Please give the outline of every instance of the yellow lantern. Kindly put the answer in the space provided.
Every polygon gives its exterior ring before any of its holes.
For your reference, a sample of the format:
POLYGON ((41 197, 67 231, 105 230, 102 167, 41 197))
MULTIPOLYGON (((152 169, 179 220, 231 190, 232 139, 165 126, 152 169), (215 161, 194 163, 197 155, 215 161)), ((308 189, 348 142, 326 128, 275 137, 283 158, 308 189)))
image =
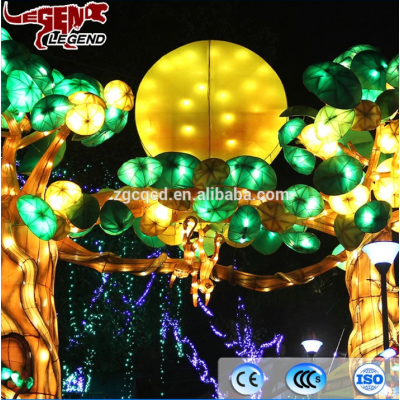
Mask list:
POLYGON ((74 93, 68 97, 68 100, 72 103, 77 105, 84 104, 95 104, 99 105, 104 108, 108 108, 107 107, 103 99, 102 99, 98 96, 89 92, 80 91, 74 93))
POLYGON ((181 244, 183 239, 183 225, 181 224, 171 224, 162 234, 158 235, 158 238, 163 242, 168 245, 172 246, 181 244))
POLYGON ((336 142, 326 143, 319 140, 316 135, 314 124, 310 124, 305 126, 302 131, 298 138, 304 145, 308 150, 318 157, 322 159, 326 159, 335 156, 337 152, 338 148, 338 143, 336 142))
POLYGON ((286 96, 282 83, 273 69, 260 57, 248 49, 232 43, 221 41, 208 40, 191 43, 174 50, 163 57, 147 72, 138 89, 135 111, 136 124, 144 147, 149 156, 171 151, 189 153, 202 160, 215 157, 227 160, 244 154, 266 159, 270 164, 279 152, 278 137, 276 133, 287 120, 278 116, 287 108, 286 96))
POLYGON ((359 185, 351 191, 343 195, 329 197, 329 203, 332 209, 339 214, 346 215, 350 214, 354 214, 360 207, 368 202, 370 194, 368 189, 365 186, 359 185))
POLYGON ((381 112, 379 106, 372 102, 367 100, 362 100, 358 106, 354 109, 355 113, 355 117, 351 129, 355 131, 369 131, 374 129, 380 124, 381 120, 381 112))
POLYGON ((380 130, 377 130, 377 134, 378 136, 377 141, 377 145, 382 153, 391 154, 399 151, 399 120, 394 120, 389 123, 385 126, 382 126, 380 130))
POLYGON ((57 220, 57 225, 56 232, 52 238, 52 240, 59 241, 64 239, 70 232, 71 227, 67 219, 59 212, 55 211, 55 215, 57 220))
POLYGON ((146 235, 151 236, 158 236, 162 234, 169 226, 171 222, 172 216, 173 211, 159 203, 155 203, 146 210, 140 222, 140 228, 142 232, 146 235))
POLYGON ((387 201, 394 208, 399 208, 399 176, 398 165, 396 161, 398 161, 398 157, 394 157, 384 161, 378 166, 374 184, 373 189, 375 197, 379 200, 387 201), (387 173, 390 172, 392 176, 386 177, 380 177, 380 173, 387 173))
POLYGON ((104 123, 105 119, 105 114, 104 109, 102 106, 95 104, 81 104, 76 106, 67 113, 65 120, 66 124, 71 131, 81 135, 91 135, 95 133, 101 129, 104 123))
POLYGON ((54 211, 62 211, 72 206, 81 198, 82 194, 81 188, 76 184, 72 182, 68 181, 58 181, 51 184, 47 189, 45 195, 45 200, 50 206, 54 211))
POLYGON ((106 100, 107 104, 121 110, 125 111, 129 111, 133 108, 134 102, 134 96, 132 90, 125 82, 119 80, 115 80, 110 82, 105 86, 104 91, 104 97, 106 100))

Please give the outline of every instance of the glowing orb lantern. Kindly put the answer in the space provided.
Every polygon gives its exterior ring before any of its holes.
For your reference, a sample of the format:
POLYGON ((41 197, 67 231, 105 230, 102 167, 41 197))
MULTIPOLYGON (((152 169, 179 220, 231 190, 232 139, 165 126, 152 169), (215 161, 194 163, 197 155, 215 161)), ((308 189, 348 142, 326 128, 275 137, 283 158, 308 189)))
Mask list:
POLYGON ((358 185, 351 191, 343 195, 329 197, 329 203, 332 209, 339 214, 347 215, 349 214, 353 214, 362 206, 369 200, 370 193, 368 189, 364 186, 358 185))
POLYGON ((58 211, 66 210, 68 208, 72 206, 81 198, 82 194, 81 188, 76 184, 72 182, 68 181, 58 181, 51 184, 46 191, 45 197, 45 201, 50 205, 53 210, 58 211))
POLYGON ((377 145, 382 153, 389 154, 394 153, 399 151, 399 120, 394 120, 389 123, 385 126, 380 129, 377 133, 378 137, 377 138, 377 145))
POLYGON ((272 161, 279 152, 277 132, 286 120, 279 117, 280 113, 287 108, 286 97, 282 83, 271 67, 260 57, 248 49, 232 43, 212 40, 195 42, 181 47, 165 55, 147 72, 138 89, 136 104, 136 124, 145 150, 150 156, 170 151, 189 153, 201 159, 216 157, 227 160, 240 155, 251 155, 272 161))
POLYGON ((378 232, 382 229, 387 225, 392 214, 392 209, 389 203, 385 201, 371 201, 363 206, 355 213, 354 220, 355 225, 362 231, 366 233, 374 233, 378 232))
POLYGON ((123 81, 116 80, 110 82, 105 86, 104 91, 104 96, 108 105, 124 111, 129 111, 133 108, 134 102, 134 96, 131 88, 123 81))
POLYGON ((159 236, 167 229, 171 222, 172 216, 173 211, 159 203, 155 203, 147 209, 140 221, 140 229, 145 235, 150 236, 159 236))
POLYGON ((228 232, 228 237, 231 241, 239 243, 245 243, 253 240, 257 235, 260 229, 261 221, 260 217, 256 209, 250 206, 246 205, 239 208, 234 214, 231 221, 228 232))
POLYGON ((304 218, 314 217, 318 215, 323 212, 324 208, 324 202, 319 192, 313 188, 309 186, 300 184, 289 187, 283 201, 284 205, 289 212, 299 217, 304 218))
POLYGON ((324 142, 318 139, 315 131, 314 124, 311 124, 304 127, 304 128, 299 136, 300 141, 302 142, 307 149, 315 155, 323 159, 327 159, 336 155, 338 148, 338 144, 336 141, 329 143, 324 142))
POLYGON ((153 158, 149 157, 138 157, 128 161, 123 164, 117 173, 120 180, 126 184, 130 186, 140 188, 144 188, 149 186, 153 184, 158 180, 162 173, 163 169, 161 162, 153 158))
POLYGON ((161 241, 158 237, 154 236, 150 236, 146 235, 142 232, 140 228, 140 224, 141 218, 135 218, 133 225, 134 231, 140 240, 148 246, 155 248, 159 248, 165 246, 165 243, 161 241))
POLYGON ((78 134, 83 135, 91 135, 95 133, 101 129, 104 123, 105 117, 105 113, 103 107, 95 104, 82 104, 76 106, 67 113, 65 120, 68 127, 72 131, 78 134))

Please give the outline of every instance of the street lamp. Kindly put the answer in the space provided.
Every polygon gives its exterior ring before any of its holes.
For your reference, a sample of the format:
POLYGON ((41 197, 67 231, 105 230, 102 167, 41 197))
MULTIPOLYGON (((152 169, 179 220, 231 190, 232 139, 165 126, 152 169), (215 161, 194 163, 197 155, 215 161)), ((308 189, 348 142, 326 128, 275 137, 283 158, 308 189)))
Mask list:
POLYGON ((317 352, 318 352, 320 348, 323 344, 324 343, 316 339, 316 336, 314 332, 310 330, 309 329, 305 335, 303 335, 303 340, 301 344, 302 344, 308 354, 310 358, 314 358, 317 352))
POLYGON ((387 294, 387 289, 386 276, 389 269, 393 263, 399 251, 399 244, 391 241, 381 241, 379 242, 373 242, 363 247, 363 250, 367 255, 378 271, 381 277, 381 286, 382 308, 383 338, 383 342, 384 350, 389 348, 389 330, 388 317, 387 294))

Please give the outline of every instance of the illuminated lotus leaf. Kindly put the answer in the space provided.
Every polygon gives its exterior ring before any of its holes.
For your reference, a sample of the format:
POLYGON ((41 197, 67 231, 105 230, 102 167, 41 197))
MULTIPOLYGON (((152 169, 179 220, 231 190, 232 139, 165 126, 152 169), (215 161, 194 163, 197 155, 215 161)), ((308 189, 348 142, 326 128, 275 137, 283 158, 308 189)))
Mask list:
POLYGON ((355 74, 347 68, 339 64, 332 62, 324 62, 310 65, 305 71, 303 75, 303 82, 307 89, 313 93, 321 100, 330 106, 340 109, 350 109, 355 107, 360 103, 362 92, 361 85, 355 74))
MULTIPOLYGON (((8 108, 7 109, 12 115, 12 116, 16 121, 18 124, 24 119, 25 115, 25 113, 16 109, 10 104, 8 108)), ((8 125, 6 121, 2 115, 1 117, 1 124, 2 128, 7 129, 8 129, 8 125)))
POLYGON ((362 91, 362 100, 367 100, 373 102, 375 102, 379 95, 383 93, 384 92, 380 90, 364 89, 362 91))
POLYGON ((274 170, 267 162, 259 158, 250 156, 239 156, 226 161, 230 168, 230 174, 223 184, 227 186, 234 186, 256 191, 266 191, 275 189, 277 184, 277 178, 274 170))
POLYGON ((348 251, 352 251, 356 249, 361 243, 364 238, 365 234, 355 225, 354 220, 354 214, 344 215, 338 214, 335 219, 334 224, 334 231, 337 238, 340 244, 348 251))
POLYGON ((185 211, 189 209, 191 205, 191 202, 189 196, 185 194, 181 191, 178 191, 179 193, 180 194, 174 193, 176 191, 171 191, 169 190, 166 192, 168 197, 164 198, 160 194, 159 200, 160 204, 161 204, 173 210, 181 211, 185 211))
POLYGON ((114 136, 114 132, 113 132, 109 130, 104 130, 104 125, 102 129, 103 130, 101 130, 90 136, 84 136, 84 139, 81 140, 82 145, 86 147, 96 147, 100 145, 114 136))
POLYGON ((386 154, 390 154, 395 153, 399 151, 399 120, 394 120, 389 123, 381 128, 379 132, 377 131, 378 136, 377 139, 377 145, 382 153, 386 154))
POLYGON ((124 163, 120 168, 117 173, 118 176, 121 181, 126 184, 133 187, 142 188, 148 187, 155 183, 161 176, 163 171, 163 167, 161 162, 154 158, 148 157, 138 157, 124 163))
POLYGON ((371 201, 359 208, 354 217, 354 222, 357 227, 362 231, 366 233, 374 233, 378 232, 383 229, 387 225, 390 218, 392 214, 392 208, 388 202, 384 201, 371 201))
POLYGON ((315 171, 313 180, 316 188, 321 192, 331 196, 341 195, 349 192, 359 185, 363 177, 363 166, 359 161, 352 157, 347 155, 342 155, 338 156, 335 156, 322 162, 315 171))
POLYGON ((301 106, 296 106, 290 107, 280 114, 280 117, 287 117, 302 116, 306 116, 315 119, 316 116, 318 112, 319 111, 309 106, 305 106, 299 105, 301 106))
POLYGON ((56 211, 55 210, 56 221, 57 219, 56 227, 56 231, 53 237, 52 236, 52 240, 58 241, 62 240, 67 237, 70 233, 70 225, 67 219, 60 213, 56 211))
POLYGON ((57 228, 57 222, 55 214, 48 204, 39 197, 30 195, 21 195, 17 201, 17 208, 21 218, 31 232, 40 239, 47 241, 53 237, 57 228))
POLYGON ((8 75, 15 70, 21 70, 25 72, 26 64, 29 60, 31 56, 27 48, 21 44, 15 41, 11 40, 6 40, 1 42, 1 70, 8 75))
POLYGON ((399 54, 397 54, 390 62, 388 67, 386 71, 386 82, 395 88, 399 88, 399 54))
POLYGON ((111 130, 116 133, 120 133, 126 125, 126 124, 128 120, 128 112, 119 109, 111 106, 109 106, 105 111, 105 122, 109 128, 111 130))
POLYGON ((290 228, 295 224, 297 220, 296 216, 288 212, 286 208, 281 204, 271 201, 267 201, 269 202, 262 203, 258 208, 259 213, 261 218, 261 223, 268 231, 275 232, 281 232, 286 230, 290 228))
POLYGON ((64 76, 61 72, 56 69, 53 69, 52 71, 52 75, 55 86, 56 85, 62 81, 64 80, 64 76))
POLYGON ((76 106, 67 113, 65 120, 67 126, 72 131, 81 135, 91 135, 95 133, 101 129, 104 123, 105 115, 104 110, 101 106, 93 104, 82 104, 76 106))
POLYGON ((267 230, 262 226, 255 239, 252 243, 252 247, 256 249, 260 253, 264 255, 268 255, 272 254, 277 251, 283 242, 279 234, 275 232, 271 232, 267 230))
POLYGON ((53 210, 58 211, 62 211, 67 209, 72 206, 81 198, 82 194, 81 188, 76 184, 70 181, 56 181, 49 186, 46 191, 45 196, 45 201, 50 205, 53 210))
POLYGON ((228 218, 234 213, 238 205, 238 201, 234 199, 234 191, 229 188, 209 188, 208 196, 207 198, 206 193, 200 193, 193 202, 193 209, 200 218, 209 222, 220 222, 228 218))
POLYGON ((229 175, 230 171, 229 165, 224 161, 220 159, 216 158, 210 158, 205 160, 204 160, 197 165, 194 171, 193 178, 193 183, 196 188, 201 189, 206 189, 206 187, 210 187, 220 185, 224 182, 229 175))
POLYGON ((115 80, 110 82, 105 86, 104 91, 104 96, 107 104, 121 110, 125 111, 129 111, 133 108, 134 102, 134 96, 132 90, 124 81, 115 80))
POLYGON ((380 124, 381 118, 381 112, 379 106, 372 102, 367 100, 362 100, 359 105, 355 109, 355 115, 353 123, 351 129, 355 131, 369 131, 374 129, 380 124))
POLYGON ((320 241, 317 236, 312 233, 306 232, 284 232, 279 235, 283 241, 288 247, 297 252, 303 254, 308 254, 316 252, 320 246, 320 241))
POLYGON ((376 104, 380 107, 381 111, 382 119, 383 122, 388 120, 392 118, 393 114, 397 112, 399 108, 399 89, 395 89, 391 90, 387 90, 382 93, 378 96, 376 100, 376 104))
MULTIPOLYGON (((335 247, 336 248, 332 251, 332 255, 337 255, 341 253, 341 252, 345 250, 345 249, 340 243, 339 245, 335 247)), ((346 261, 342 262, 337 265, 338 268, 343 270, 344 272, 346 269, 346 261)))
POLYGON ((87 194, 83 194, 79 200, 72 206, 65 211, 68 218, 73 225, 80 229, 84 229, 85 230, 91 227, 96 223, 99 216, 100 211, 100 207, 98 202, 96 198, 87 194))
POLYGON ((354 58, 351 65, 351 69, 357 77, 360 82, 363 89, 376 90, 385 90, 386 80, 386 70, 388 66, 388 61, 381 53, 371 50, 367 50, 359 53, 354 58))
POLYGON ((284 156, 286 160, 293 169, 299 173, 306 175, 310 175, 314 169, 316 161, 315 157, 312 153, 305 149, 292 146, 283 146, 284 156))
POLYGON ((133 223, 133 228, 138 238, 144 243, 148 246, 155 248, 160 248, 165 246, 165 243, 161 241, 158 237, 154 236, 150 236, 146 235, 142 232, 140 228, 140 224, 141 218, 135 218, 134 222, 133 223))
MULTIPOLYGON (((31 146, 29 146, 28 150, 21 162, 18 168, 18 173, 26 175, 30 175, 34 168, 40 160, 58 133, 58 131, 56 131, 44 137, 31 146)), ((64 142, 58 151, 53 163, 52 169, 54 170, 62 160, 64 155, 66 151, 66 142, 64 142)))
POLYGON ((109 200, 105 202, 100 211, 100 227, 107 233, 111 235, 118 235, 130 228, 133 224, 134 220, 134 216, 128 207, 124 203, 117 201, 109 200))
POLYGON ((92 77, 86 74, 82 73, 74 73, 67 76, 66 79, 77 79, 82 81, 86 81, 89 85, 90 84, 92 88, 94 88, 95 93, 91 90, 88 91, 92 93, 93 93, 103 98, 103 95, 104 89, 102 85, 99 81, 92 77))
POLYGON ((10 101, 8 98, 8 94, 6 85, 7 83, 7 75, 3 72, 1 72, 1 113, 4 113, 9 106, 10 105, 10 101))
POLYGON ((332 209, 339 214, 347 215, 349 214, 353 214, 363 205, 368 202, 370 195, 370 191, 364 186, 358 185, 351 191, 345 194, 337 196, 329 196, 329 203, 332 209))
POLYGON ((71 229, 69 235, 70 237, 75 238, 79 238, 84 236, 90 232, 93 228, 95 226, 91 226, 91 227, 85 230, 73 232, 72 229, 78 229, 76 228, 69 228, 71 229))
POLYGON ((71 94, 68 98, 68 100, 72 103, 76 105, 83 104, 95 104, 100 106, 106 109, 106 105, 103 99, 100 97, 96 95, 89 92, 81 91, 71 94))
POLYGON ((302 184, 298 184, 288 188, 284 197, 283 203, 287 210, 298 217, 305 218, 314 217, 318 215, 323 212, 324 208, 324 202, 319 192, 313 188, 309 186, 302 184))
POLYGON ((394 178, 390 177, 382 178, 375 182, 373 190, 375 196, 377 200, 385 201, 389 203, 393 208, 399 208, 399 178, 397 177, 394 178))
POLYGON ((245 205, 246 206, 239 207, 232 217, 229 227, 228 234, 228 238, 232 241, 239 243, 244 243, 253 240, 257 235, 260 229, 261 221, 260 216, 255 208, 251 206, 245 205))
POLYGON ((66 115, 74 106, 71 102, 69 102, 67 97, 59 95, 49 95, 38 101, 33 108, 30 119, 33 130, 34 129, 42 132, 54 130, 64 124, 66 115))
POLYGON ((314 124, 310 124, 305 127, 300 134, 299 139, 307 149, 314 154, 314 155, 323 159, 329 158, 337 154, 338 147, 338 143, 335 141, 330 143, 326 143, 321 141, 317 138, 316 133, 314 128, 314 124))
POLYGON ((9 74, 6 85, 7 89, 8 95, 11 105, 20 111, 25 112, 31 111, 34 106, 42 97, 41 91, 36 84, 28 74, 23 71, 15 70, 9 74))
POLYGON ((146 210, 140 222, 140 228, 142 232, 146 235, 151 236, 158 236, 162 234, 169 226, 171 222, 172 218, 172 210, 166 207, 159 203, 155 203, 146 210))
POLYGON ((158 238, 164 243, 171 246, 175 246, 181 244, 183 240, 183 225, 181 224, 176 224, 174 223, 169 226, 162 234, 158 235, 158 238))
POLYGON ((81 79, 75 78, 69 79, 71 78, 65 78, 55 86, 53 92, 55 94, 63 95, 68 97, 76 92, 89 92, 99 96, 100 94, 97 88, 93 87, 88 81, 81 79))
POLYGON ((302 130, 306 125, 304 121, 302 119, 298 118, 294 118, 285 123, 278 132, 278 137, 280 146, 283 147, 283 146, 288 144, 289 143, 297 137, 298 137, 302 130))
POLYGON ((7 30, 2 27, 1 30, 1 41, 3 41, 12 40, 11 36, 7 30))
POLYGON ((352 61, 357 54, 363 51, 369 50, 373 50, 378 52, 381 51, 377 48, 373 46, 369 45, 357 45, 351 47, 343 53, 334 59, 334 62, 337 63, 341 64, 346 67, 350 69, 352 61))
POLYGON ((354 110, 346 110, 336 109, 329 106, 324 106, 318 113, 317 117, 316 117, 314 126, 317 138, 323 142, 330 143, 338 140, 342 138, 350 129, 352 125, 354 120, 355 114, 354 110))
POLYGON ((156 155, 155 159, 162 163, 163 169, 161 176, 153 185, 153 187, 161 189, 167 188, 170 189, 177 189, 192 188, 194 187, 192 181, 195 168, 201 162, 197 158, 189 154, 173 152, 167 152, 156 155))
POLYGON ((49 65, 45 59, 38 55, 32 54, 30 59, 26 65, 26 71, 37 85, 42 92, 47 96, 53 93, 54 83, 52 74, 51 69, 49 65))

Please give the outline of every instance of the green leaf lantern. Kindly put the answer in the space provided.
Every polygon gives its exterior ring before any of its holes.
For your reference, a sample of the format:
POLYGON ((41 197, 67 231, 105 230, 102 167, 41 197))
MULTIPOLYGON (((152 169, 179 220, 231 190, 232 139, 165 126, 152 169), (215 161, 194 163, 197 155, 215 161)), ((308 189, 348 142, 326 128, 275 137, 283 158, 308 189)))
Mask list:
POLYGON ((105 110, 105 124, 108 126, 109 130, 113 131, 115 133, 119 133, 122 131, 126 124, 128 119, 128 112, 126 111, 120 110, 114 107, 110 106, 105 110))
POLYGON ((229 227, 228 234, 228 238, 232 241, 238 243, 245 243, 253 240, 257 235, 260 229, 261 221, 260 217, 256 209, 249 205, 245 205, 239 208, 233 215, 229 227))
POLYGON ((349 192, 355 188, 359 184, 363 178, 363 166, 359 161, 348 155, 342 155, 338 156, 335 156, 326 160, 319 165, 315 171, 314 176, 314 182, 315 186, 319 191, 331 196, 341 195, 349 192))
POLYGON ((205 189, 209 187, 220 185, 226 180, 230 172, 230 168, 228 164, 224 161, 220 159, 216 158, 211 158, 204 160, 197 165, 194 171, 193 178, 193 183, 195 187, 201 189, 205 189))
POLYGON ((319 192, 313 188, 309 186, 302 184, 298 184, 288 188, 284 197, 283 202, 284 205, 289 212, 299 217, 304 218, 314 217, 322 213, 324 209, 324 202, 319 192))
POLYGON ((148 187, 152 185, 159 179, 162 174, 163 170, 163 166, 161 162, 154 158, 150 157, 140 157, 133 159, 126 162, 121 166, 117 173, 120 180, 127 185, 138 188, 143 188, 148 187))
POLYGON ((286 160, 293 169, 299 173, 306 175, 310 175, 314 169, 316 161, 315 157, 312 153, 305 149, 291 146, 283 146, 284 156, 286 160))
POLYGON ((89 227, 91 228, 78 232, 69 232, 69 236, 73 238, 79 238, 84 236, 90 232, 93 228, 94 226, 89 227))
POLYGON ((355 45, 357 46, 353 46, 337 57, 334 60, 335 63, 338 63, 350 69, 352 61, 357 54, 363 51, 370 50, 372 50, 377 52, 381 51, 379 49, 373 46, 369 45, 355 45))
MULTIPOLYGON (((51 134, 41 139, 31 146, 29 146, 28 151, 25 155, 20 164, 18 171, 20 174, 29 175, 40 160, 54 139, 58 132, 57 130, 51 134)), ((52 169, 56 168, 59 163, 61 162, 66 151, 66 142, 64 142, 58 151, 53 164, 52 169)))
POLYGON ((399 108, 399 89, 395 89, 393 90, 389 90, 385 91, 378 96, 376 100, 376 104, 380 107, 381 111, 382 118, 382 122, 388 121, 399 108))
POLYGON ((319 111, 314 124, 316 135, 319 140, 326 143, 329 143, 337 141, 343 137, 350 129, 352 125, 354 120, 355 114, 354 110, 343 110, 334 108, 329 106, 325 106, 319 111))
POLYGON ((153 187, 161 189, 167 188, 170 189, 176 189, 193 188, 194 186, 192 181, 195 168, 200 162, 200 160, 190 154, 175 152, 166 152, 156 155, 155 159, 162 163, 163 169, 161 176, 153 185, 153 187))
POLYGON ((239 156, 226 161, 230 168, 230 174, 223 184, 227 186, 234 186, 250 190, 261 191, 266 191, 275 189, 277 184, 277 178, 274 170, 267 162, 259 158, 250 156, 239 156))
POLYGON ((165 246, 165 243, 160 240, 157 236, 150 236, 146 235, 141 231, 140 226, 140 222, 141 218, 135 218, 133 225, 134 231, 140 240, 148 246, 155 248, 160 248, 165 246))
POLYGON ((3 28, 1 28, 1 41, 3 41, 12 40, 11 36, 7 30, 3 28))
POLYGON ((334 224, 334 231, 337 238, 340 244, 348 251, 352 251, 356 249, 361 243, 364 238, 365 234, 355 225, 354 220, 354 214, 344 215, 338 214, 335 219, 334 224))
POLYGON ((384 201, 371 201, 359 208, 355 214, 354 218, 354 222, 357 227, 362 231, 366 233, 376 233, 383 229, 387 225, 392 214, 392 207, 388 202, 384 201))
POLYGON ((280 145, 282 148, 285 144, 286 145, 299 136, 302 130, 306 125, 306 124, 302 119, 298 118, 295 118, 290 120, 283 125, 278 132, 278 137, 280 145))
POLYGON ((69 110, 73 108, 74 104, 69 101, 67 97, 60 95, 50 95, 39 100, 33 108, 32 111, 30 120, 33 129, 43 132, 53 130, 61 126, 65 121, 65 117, 69 110))
POLYGON ((100 212, 100 227, 107 233, 111 235, 118 235, 125 231, 131 227, 134 221, 134 216, 131 211, 124 203, 117 201, 111 200, 107 200, 104 204, 100 212))
POLYGON ((29 60, 31 56, 27 48, 21 44, 15 41, 11 40, 6 40, 1 42, 1 70, 8 75, 15 70, 21 70, 25 71, 26 65, 29 60))
POLYGON ((60 82, 64 80, 64 76, 61 72, 56 69, 54 69, 52 70, 52 74, 53 80, 55 85, 59 84, 60 82))
MULTIPOLYGON (((25 115, 25 113, 16 109, 10 104, 7 109, 12 115, 18 124, 19 123, 20 123, 24 117, 25 115)), ((2 128, 7 129, 8 129, 8 125, 6 121, 2 115, 1 117, 1 124, 2 128)))
POLYGON ((52 74, 51 69, 49 65, 45 59, 38 55, 32 54, 31 59, 27 62, 26 67, 27 72, 40 89, 46 96, 52 94, 54 83, 52 74))
POLYGON ((98 96, 99 96, 99 91, 88 82, 84 80, 76 78, 68 79, 70 78, 66 78, 58 83, 55 87, 53 91, 54 95, 55 94, 63 95, 68 97, 72 94, 80 91, 89 92, 98 96))
POLYGON ((87 194, 83 194, 81 198, 71 207, 66 210, 66 214, 71 223, 78 228, 85 230, 93 226, 96 222, 99 216, 100 211, 100 207, 98 202, 96 198, 87 194))
POLYGON ((281 237, 279 233, 275 232, 271 232, 267 230, 262 226, 251 246, 257 250, 260 253, 264 255, 268 255, 272 254, 277 251, 283 242, 281 237))
POLYGON ((315 119, 316 116, 318 112, 318 110, 308 106, 298 105, 300 106, 294 106, 290 107, 280 114, 280 117, 287 117, 302 116, 306 116, 315 119))
POLYGON ((1 113, 4 113, 7 109, 9 107, 10 103, 8 96, 7 87, 6 88, 7 80, 8 76, 3 72, 1 72, 1 113))
POLYGON ((85 81, 91 85, 99 94, 97 95, 104 99, 104 89, 102 85, 99 81, 92 77, 83 73, 74 73, 68 76, 65 78, 70 79, 77 79, 85 81))
POLYGON ((100 145, 114 136, 114 132, 110 130, 103 130, 104 126, 103 124, 102 130, 90 136, 84 136, 84 137, 81 141, 82 145, 86 147, 96 147, 100 145))
POLYGON ((53 211, 49 205, 39 197, 30 195, 23 195, 17 199, 17 208, 21 218, 31 232, 40 239, 47 241, 53 237, 57 228, 57 220, 53 211))
POLYGON ((339 64, 332 62, 324 62, 311 65, 306 69, 303 75, 303 82, 307 89, 316 95, 320 100, 333 107, 340 109, 350 109, 356 107, 361 100, 362 92, 361 84, 354 73, 347 68, 339 64))
POLYGON ((11 378, 11 376, 12 370, 6 367, 2 367, 1 370, 1 380, 7 380, 11 378))
POLYGON ((23 71, 15 70, 9 74, 6 85, 7 89, 8 95, 11 105, 20 111, 25 112, 31 111, 34 106, 42 97, 42 92, 36 84, 28 74, 23 71))
POLYGON ((390 62, 388 67, 386 71, 386 82, 395 88, 399 88, 399 54, 397 54, 390 62))
POLYGON ((193 209, 200 218, 212 223, 216 222, 220 222, 230 217, 235 211, 239 202, 234 199, 234 191, 230 188, 223 188, 212 188, 208 189, 208 193, 200 193, 195 199, 193 203, 193 209))
POLYGON ((320 241, 317 236, 312 233, 308 232, 284 232, 280 234, 281 238, 286 245, 293 250, 299 253, 306 254, 314 253, 319 249, 320 245, 320 241))
POLYGON ((388 60, 380 53, 372 50, 368 50, 359 53, 354 58, 351 65, 351 69, 355 74, 361 83, 362 89, 375 90, 385 90, 386 86, 386 71, 388 67, 388 60))
MULTIPOLYGON (((345 250, 346 249, 342 246, 344 245, 339 244, 339 245, 335 247, 336 248, 332 251, 332 255, 337 255, 341 253, 341 252, 345 250)), ((344 271, 346 270, 346 261, 342 262, 338 265, 336 266, 340 269, 344 271)))

